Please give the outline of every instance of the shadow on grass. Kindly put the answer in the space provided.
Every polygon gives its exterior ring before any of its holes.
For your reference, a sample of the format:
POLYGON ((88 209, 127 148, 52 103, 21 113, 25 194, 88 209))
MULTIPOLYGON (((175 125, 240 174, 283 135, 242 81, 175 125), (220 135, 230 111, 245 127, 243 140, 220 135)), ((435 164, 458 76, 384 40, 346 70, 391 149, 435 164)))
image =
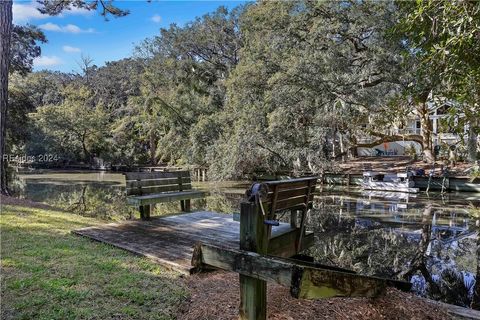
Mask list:
POLYGON ((58 211, 9 206, 3 206, 1 215, 2 249, 2 302, 1 319, 169 319, 174 318, 178 304, 184 300, 187 294, 183 281, 177 273, 168 270, 145 259, 115 248, 70 234, 70 230, 98 223, 98 221, 58 211))

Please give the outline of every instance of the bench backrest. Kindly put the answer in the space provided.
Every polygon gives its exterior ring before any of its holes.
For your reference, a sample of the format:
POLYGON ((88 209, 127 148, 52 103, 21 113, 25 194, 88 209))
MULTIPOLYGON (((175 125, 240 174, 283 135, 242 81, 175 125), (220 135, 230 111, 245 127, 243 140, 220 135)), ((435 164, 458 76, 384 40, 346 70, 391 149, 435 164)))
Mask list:
POLYGON ((268 206, 268 215, 273 216, 277 211, 288 210, 305 210, 311 208, 313 202, 314 194, 318 177, 304 177, 295 179, 274 181, 265 182, 268 186, 268 195, 262 202, 268 206))
POLYGON ((127 196, 136 195, 145 195, 157 193, 174 192, 188 190, 192 189, 190 175, 190 171, 176 171, 172 172, 131 172, 125 173, 127 196))

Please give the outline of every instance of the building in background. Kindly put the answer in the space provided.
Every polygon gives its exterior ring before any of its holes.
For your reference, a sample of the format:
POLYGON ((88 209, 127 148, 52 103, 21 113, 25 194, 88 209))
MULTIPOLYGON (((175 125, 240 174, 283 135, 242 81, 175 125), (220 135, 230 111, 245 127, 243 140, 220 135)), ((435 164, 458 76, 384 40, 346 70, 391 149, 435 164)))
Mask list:
MULTIPOLYGON (((448 146, 456 145, 464 139, 465 143, 468 136, 468 125, 464 125, 463 130, 463 134, 460 134, 447 125, 447 117, 450 117, 449 109, 453 107, 455 102, 449 101, 432 101, 427 104, 429 109, 429 118, 431 122, 432 132, 431 138, 433 147, 448 146)), ((406 140, 400 140, 398 141, 382 143, 371 148, 359 147, 357 149, 358 156, 398 156, 411 155, 413 151, 419 156, 422 152, 422 147, 418 142, 406 140)), ((412 112, 406 123, 400 128, 398 124, 393 126, 388 130, 382 132, 391 135, 421 135, 422 131, 420 117, 412 112)), ((379 137, 365 136, 358 139, 359 144, 372 143, 379 137)), ((454 125, 458 124, 459 119, 464 115, 459 113, 453 120, 454 125)))

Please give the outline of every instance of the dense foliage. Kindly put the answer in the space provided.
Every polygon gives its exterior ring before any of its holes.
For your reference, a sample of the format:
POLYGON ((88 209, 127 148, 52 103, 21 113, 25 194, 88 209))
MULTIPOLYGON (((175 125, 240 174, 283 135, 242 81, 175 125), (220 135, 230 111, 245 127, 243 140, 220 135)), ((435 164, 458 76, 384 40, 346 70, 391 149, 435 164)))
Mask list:
POLYGON ((471 0, 459 1, 431 1, 403 2, 398 3, 404 14, 398 26, 398 33, 408 40, 410 47, 415 49, 414 54, 419 62, 417 77, 421 75, 428 80, 438 77, 436 86, 432 86, 432 90, 442 93, 443 97, 453 99, 459 103, 451 110, 452 114, 449 120, 449 125, 454 127, 461 134, 466 124, 469 128, 467 143, 468 158, 473 162, 477 157, 477 136, 480 131, 480 108, 479 104, 480 98, 480 37, 480 2, 471 0), (457 114, 465 114, 459 120, 455 121, 457 114))
MULTIPOLYGON (((399 136, 388 136, 388 129, 403 122, 412 113, 421 119, 422 135, 411 135, 405 138, 421 143, 425 152, 425 161, 432 159, 431 128, 426 100, 438 97, 458 101, 452 111, 450 127, 455 125, 460 132, 469 123, 469 139, 465 139, 475 159, 478 122, 479 40, 479 3, 471 1, 431 1, 421 2, 367 1, 277 2, 261 1, 228 10, 222 7, 183 26, 173 25, 138 45, 132 57, 98 67, 85 58, 81 74, 66 74, 45 71, 12 76, 11 104, 20 106, 9 111, 16 122, 10 125, 12 149, 30 154, 54 153, 67 162, 92 162, 97 157, 113 164, 161 164, 208 166, 210 177, 220 179, 239 178, 255 170, 275 171, 284 170, 320 172, 341 156, 355 155, 355 148, 365 136, 379 138, 374 142, 393 141, 399 136)), ((33 27, 21 31, 44 41, 33 27)), ((27 47, 32 43, 23 41, 17 45, 27 47)))

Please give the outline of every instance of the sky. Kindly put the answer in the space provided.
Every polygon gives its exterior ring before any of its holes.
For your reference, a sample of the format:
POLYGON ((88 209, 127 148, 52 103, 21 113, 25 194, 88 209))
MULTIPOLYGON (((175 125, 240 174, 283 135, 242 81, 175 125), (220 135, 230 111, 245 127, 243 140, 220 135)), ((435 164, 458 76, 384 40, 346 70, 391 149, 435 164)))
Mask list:
POLYGON ((56 70, 64 72, 80 72, 79 62, 82 55, 90 57, 95 65, 102 66, 108 61, 113 61, 128 57, 132 55, 134 47, 145 39, 159 34, 160 28, 167 28, 172 22, 182 26, 197 17, 213 11, 221 5, 231 9, 245 2, 240 1, 170 1, 154 0, 150 2, 145 0, 127 1, 117 0, 113 2, 116 6, 130 11, 129 15, 118 18, 110 17, 108 22, 98 12, 76 9, 65 11, 59 16, 53 16, 43 15, 36 9, 38 5, 36 1, 20 1, 16 0, 13 4, 13 16, 14 24, 24 25, 29 24, 38 26, 46 35, 48 42, 41 45, 42 55, 34 60, 34 70, 56 70))

